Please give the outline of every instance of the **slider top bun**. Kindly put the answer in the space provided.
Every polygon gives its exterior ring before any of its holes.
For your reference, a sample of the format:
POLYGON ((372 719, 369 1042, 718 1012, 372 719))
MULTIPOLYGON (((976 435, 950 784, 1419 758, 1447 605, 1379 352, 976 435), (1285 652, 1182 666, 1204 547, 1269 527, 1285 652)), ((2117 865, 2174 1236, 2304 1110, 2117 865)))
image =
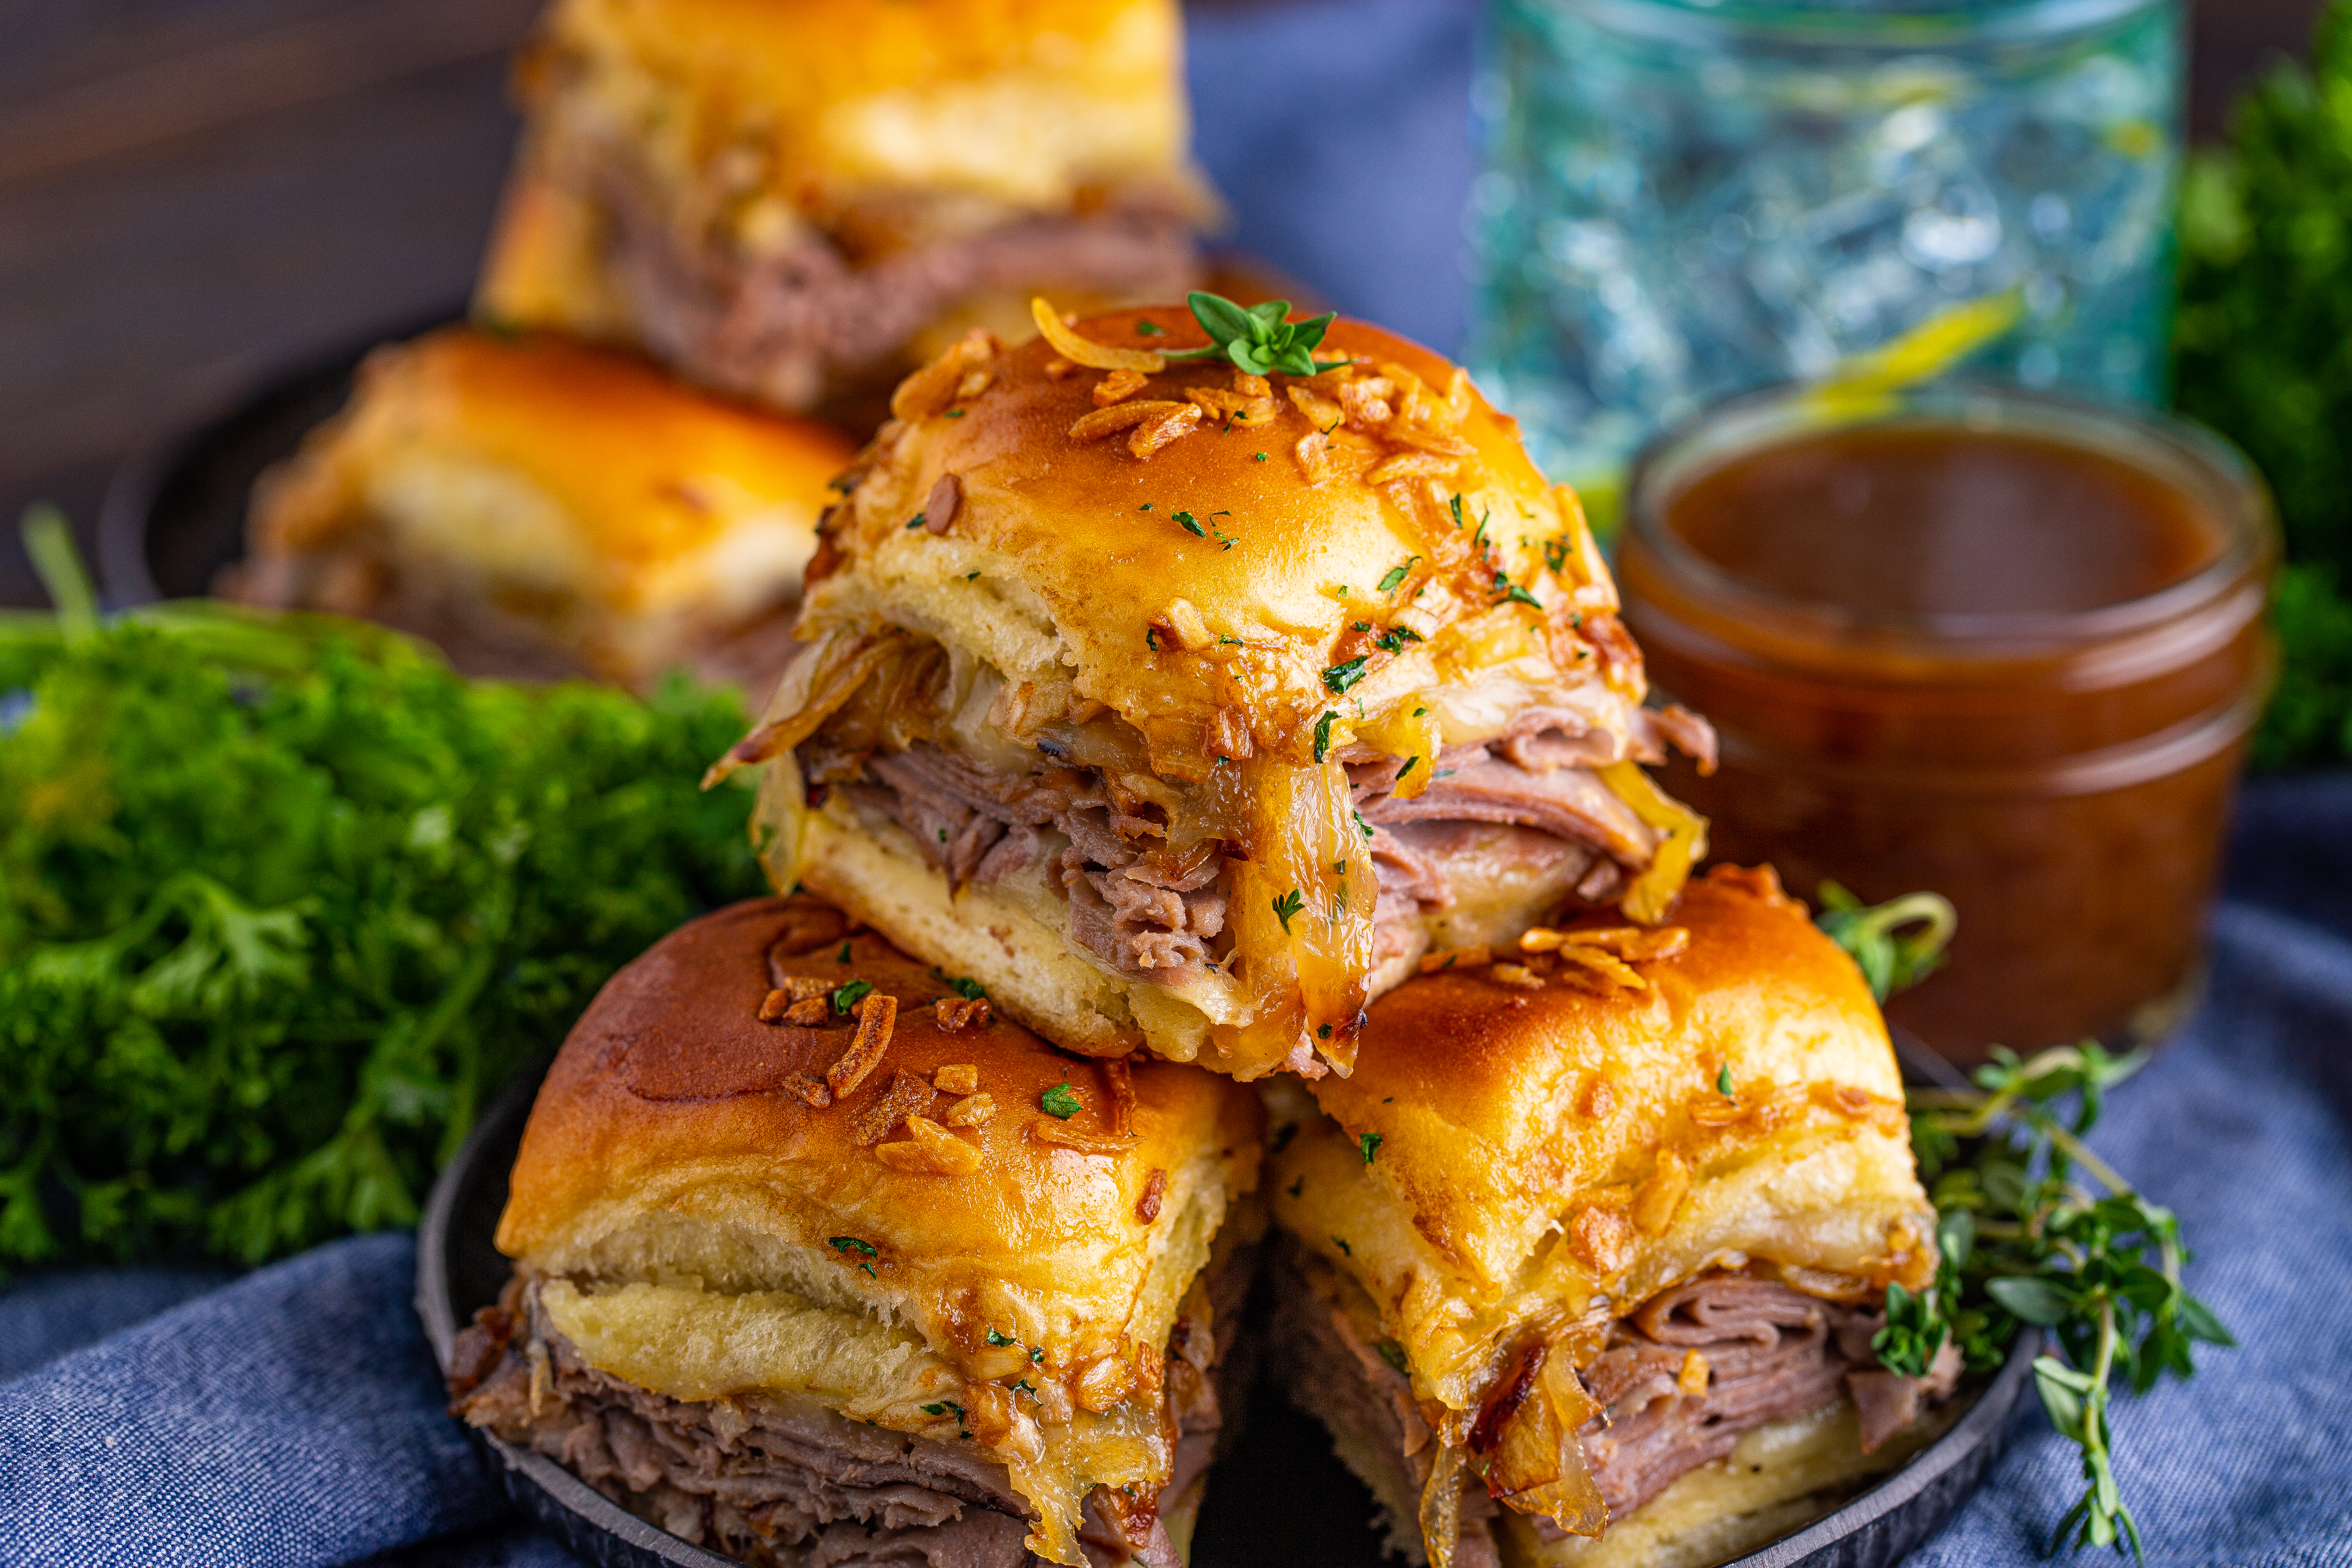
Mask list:
POLYGON ((572 1031, 541 1089, 526 1131, 496 1243, 536 1271, 594 1284, 692 1277, 718 1292, 782 1290, 912 1329, 933 1352, 970 1376, 996 1377, 1007 1338, 1043 1354, 1020 1375, 1076 1383, 1099 1362, 1160 1347, 1232 1198, 1255 1185, 1262 1117, 1253 1095, 1221 1079, 1165 1065, 1106 1066, 1070 1058, 1006 1020, 949 1029, 932 1005, 951 987, 822 902, 806 897, 741 903, 684 926, 617 973, 572 1031), (848 1051, 864 1021, 835 1013, 813 1028, 759 1021, 770 990, 798 976, 826 991, 861 982, 898 1005, 879 1065, 834 1104, 812 1105, 803 1091, 848 1051), (976 1126, 942 1129, 939 1121, 969 1092, 990 1097, 994 1113, 976 1126), (945 1165, 925 1158, 908 1113, 956 1145, 945 1165), (1065 1121, 1041 1110, 1041 1097, 1066 1083, 1080 1108, 1065 1121), (942 1068, 970 1068, 973 1090, 935 1091, 942 1068), (1122 1076, 1134 1101, 1122 1116, 1115 1094, 1122 1076))
POLYGON ((1181 18, 1175 0, 557 0, 522 75, 535 114, 551 110, 640 144, 655 177, 680 190, 704 184, 739 212, 749 233, 789 213, 823 224, 860 197, 899 191, 964 195, 1036 210, 1066 210, 1091 190, 1150 177, 1192 200, 1181 18))
MULTIPOLYGON (((1169 363, 1108 407, 1097 406, 1116 372, 1075 366, 1042 337, 1006 351, 978 335, 900 385, 888 424, 851 474, 857 486, 826 521, 799 636, 905 629, 983 660, 1020 689, 1008 727, 1019 732, 1102 704, 1139 731, 1155 773, 1192 783, 1206 778, 1218 756, 1273 756, 1307 765, 1359 739, 1399 759, 1495 736, 1523 709, 1550 703, 1585 714, 1621 748, 1643 689, 1639 654, 1616 623, 1614 591, 1571 491, 1549 485, 1525 453, 1515 421, 1493 409, 1454 365, 1377 327, 1340 320, 1315 352, 1354 363, 1312 378, 1276 375, 1252 388, 1227 361, 1169 363), (1182 430, 1139 458, 1147 425, 1088 433, 1150 404, 1182 430)), ((1209 341, 1186 310, 1115 311, 1076 323, 1076 337, 1129 353, 1196 347, 1209 341)))
POLYGON ((848 438, 828 425, 762 411, 687 387, 636 357, 537 335, 511 336, 452 326, 370 354, 344 412, 311 436, 299 458, 265 479, 255 503, 256 545, 294 553, 324 546, 367 517, 393 514, 435 552, 518 568, 618 610, 651 610, 682 597, 720 596, 748 576, 770 577, 768 557, 783 549, 787 576, 806 562, 827 484, 854 451, 848 438), (749 523, 769 539, 761 548, 698 560, 749 523), (488 516, 478 497, 485 482, 502 487, 488 516))
POLYGON ((1880 1294, 1890 1279, 1917 1289, 1934 1273, 1933 1215, 1916 1177, 1897 1066, 1877 1007, 1857 969, 1764 870, 1718 868, 1686 888, 1668 923, 1690 933, 1679 955, 1633 963, 1643 989, 1578 988, 1555 970, 1534 990, 1485 967, 1424 974, 1374 1004, 1352 1075, 1311 1086, 1325 1116, 1301 1127, 1267 1173, 1278 1221, 1364 1289, 1406 1351, 1423 1393, 1465 1409, 1521 1333, 1625 1314, 1663 1288, 1741 1258, 1784 1269, 1819 1293, 1880 1294))

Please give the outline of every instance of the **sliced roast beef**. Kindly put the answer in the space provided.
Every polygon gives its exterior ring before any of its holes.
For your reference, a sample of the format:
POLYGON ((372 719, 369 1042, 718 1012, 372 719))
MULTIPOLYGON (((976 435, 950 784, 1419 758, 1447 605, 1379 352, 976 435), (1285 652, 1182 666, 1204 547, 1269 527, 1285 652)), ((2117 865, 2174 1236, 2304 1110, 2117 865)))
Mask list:
MULTIPOLYGON (((675 1535, 765 1568, 1043 1568, 1023 1544, 1031 1511, 1009 1484, 1005 1467, 967 1449, 852 1421, 813 1402, 772 1394, 690 1403, 652 1393, 590 1365, 538 1310, 534 1293, 520 1288, 461 1334, 452 1358, 453 1413, 509 1442, 554 1458, 597 1489, 675 1535)), ((1206 1352, 1170 1377, 1179 1436, 1170 1498, 1205 1468, 1222 1418, 1206 1352)), ((1095 1567, 1181 1568, 1165 1528, 1155 1516, 1116 1521, 1102 1499, 1090 1499, 1080 1540, 1095 1567)))
MULTIPOLYGON (((1166 826, 1131 799, 1123 805, 1093 772, 1050 760, 1024 776, 996 775, 926 742, 899 752, 841 757, 814 742, 802 752, 804 773, 836 788, 875 820, 896 822, 951 885, 994 883, 1034 865, 1046 849, 1040 834, 1050 827, 1068 841, 1048 879, 1069 897, 1074 938, 1119 973, 1173 987, 1191 984, 1219 960, 1230 890, 1225 859, 1206 851, 1178 870, 1160 852, 1166 826)), ((1397 763, 1358 747, 1342 752, 1380 883, 1375 952, 1392 957, 1411 948, 1402 922, 1454 901, 1455 878, 1480 886, 1517 876, 1570 889, 1589 905, 1609 902, 1654 852, 1657 836, 1591 771, 1627 749, 1618 738, 1569 708, 1529 709, 1491 746, 1446 747, 1427 790, 1409 800, 1393 794, 1397 763)))
POLYGON ((1200 276, 1199 252, 1188 218, 1174 204, 1151 193, 1125 193, 1086 214, 1007 216, 864 256, 854 256, 832 236, 812 231, 768 254, 746 255, 715 232, 679 225, 624 149, 599 146, 576 150, 557 177, 590 193, 604 215, 605 262, 633 308, 638 328, 654 352, 705 384, 803 410, 848 384, 895 379, 910 340, 961 303, 1002 292, 1074 292, 1100 298, 1180 299, 1200 276))
POLYGON ((1863 1416, 1863 1450, 1868 1453, 1918 1415, 1925 1403, 1949 1394, 1960 1368, 1957 1355, 1940 1360, 1928 1379, 1906 1379, 1877 1368, 1868 1342, 1881 1321, 1872 1310, 1806 1295, 1781 1283, 1740 1273, 1716 1273, 1662 1293, 1614 1328, 1610 1344, 1583 1375, 1603 1411, 1577 1434, 1612 1516, 1639 1506, 1695 1466, 1727 1457, 1745 1432, 1769 1421, 1804 1414, 1849 1394, 1863 1416))

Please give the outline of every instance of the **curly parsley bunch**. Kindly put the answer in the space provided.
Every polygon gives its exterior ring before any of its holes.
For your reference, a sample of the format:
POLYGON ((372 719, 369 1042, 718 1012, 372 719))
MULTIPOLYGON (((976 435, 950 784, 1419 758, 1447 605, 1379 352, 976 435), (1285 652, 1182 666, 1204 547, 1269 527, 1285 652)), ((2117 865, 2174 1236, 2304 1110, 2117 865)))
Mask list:
POLYGON ((0 1273, 34 1264, 199 1255, 253 1264, 344 1232, 406 1223, 486 1097, 556 1043, 606 976, 684 919, 761 888, 746 837, 747 794, 696 788, 701 765, 739 734, 744 716, 734 694, 673 684, 650 702, 587 685, 530 688, 463 679, 419 646, 359 623, 181 605, 102 626, 69 578, 62 615, 0 618, 0 1273))

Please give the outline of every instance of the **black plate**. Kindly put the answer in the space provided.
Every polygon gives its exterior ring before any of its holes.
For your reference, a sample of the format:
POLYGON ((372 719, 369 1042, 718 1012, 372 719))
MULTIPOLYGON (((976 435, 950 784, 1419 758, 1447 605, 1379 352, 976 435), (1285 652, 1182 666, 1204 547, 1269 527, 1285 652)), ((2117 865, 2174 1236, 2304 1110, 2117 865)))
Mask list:
MULTIPOLYGON (((1243 1435, 1213 1471, 1193 1543, 1193 1568, 1373 1567, 1383 1560, 1368 1492, 1339 1462, 1321 1426, 1263 1385, 1251 1401, 1243 1435)), ((1940 1526, 1980 1480, 1999 1451, 2008 1416, 2027 1382, 2039 1335, 2028 1332, 1995 1379, 1954 1428, 1904 1467, 1843 1508, 1726 1568, 1891 1568, 1940 1526)), ((436 1184, 421 1226, 416 1306, 437 1360, 446 1369, 457 1328, 495 1300, 510 1270, 491 1242, 535 1089, 528 1081, 504 1096, 486 1115, 436 1184)), ((623 1510, 547 1458, 520 1450, 478 1430, 473 1433, 513 1501, 597 1568, 740 1568, 740 1564, 660 1531, 623 1510)))

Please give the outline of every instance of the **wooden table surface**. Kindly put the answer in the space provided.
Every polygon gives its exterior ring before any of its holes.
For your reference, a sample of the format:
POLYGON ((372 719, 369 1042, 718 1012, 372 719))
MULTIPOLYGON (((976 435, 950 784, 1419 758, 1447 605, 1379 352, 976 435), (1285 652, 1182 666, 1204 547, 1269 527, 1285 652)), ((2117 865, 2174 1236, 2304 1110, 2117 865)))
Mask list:
MULTIPOLYGON (((87 540, 107 478, 127 451, 224 407, 243 391, 364 335, 390 331, 467 294, 517 129, 505 92, 505 57, 537 11, 540 0, 6 0, 0 4, 0 605, 42 602, 16 543, 16 517, 37 497, 64 504, 87 540)), ((2210 135, 2236 86, 2279 51, 2301 47, 2316 0, 2206 0, 2197 14, 2192 126, 2210 135)))

